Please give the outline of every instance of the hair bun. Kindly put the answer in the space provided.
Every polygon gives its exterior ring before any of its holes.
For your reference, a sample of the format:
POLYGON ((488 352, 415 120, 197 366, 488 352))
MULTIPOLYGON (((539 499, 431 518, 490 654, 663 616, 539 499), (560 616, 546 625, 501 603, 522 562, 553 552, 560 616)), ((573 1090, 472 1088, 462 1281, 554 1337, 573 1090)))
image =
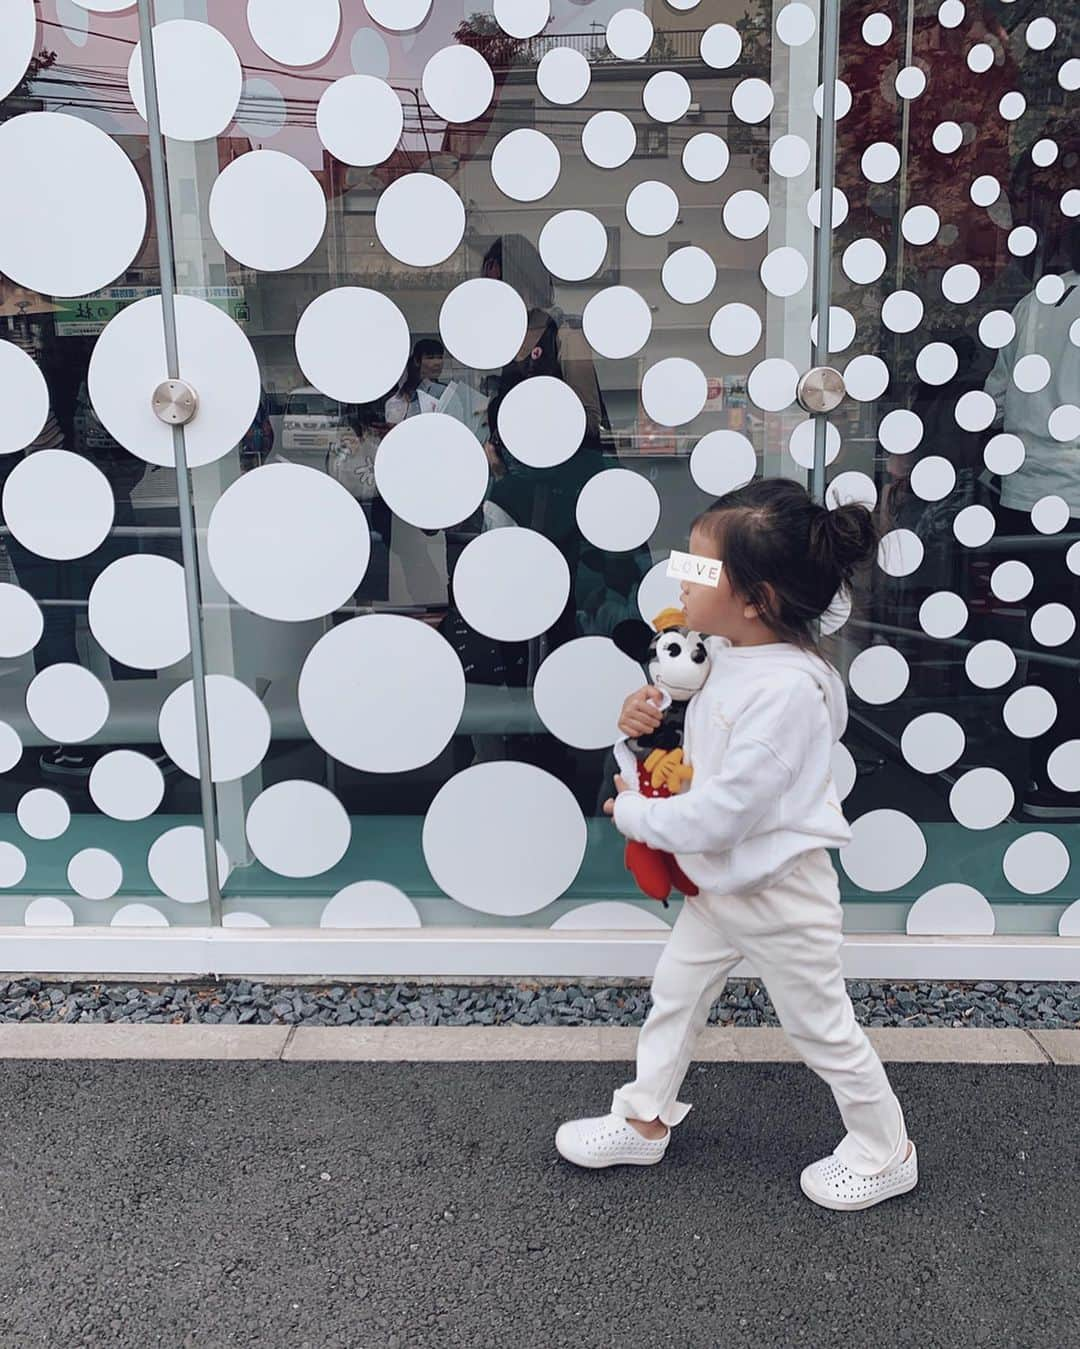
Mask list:
POLYGON ((822 507, 816 523, 814 544, 833 565, 844 581, 849 581, 854 573, 874 557, 877 547, 877 531, 870 511, 861 503, 849 502, 830 509, 822 507))

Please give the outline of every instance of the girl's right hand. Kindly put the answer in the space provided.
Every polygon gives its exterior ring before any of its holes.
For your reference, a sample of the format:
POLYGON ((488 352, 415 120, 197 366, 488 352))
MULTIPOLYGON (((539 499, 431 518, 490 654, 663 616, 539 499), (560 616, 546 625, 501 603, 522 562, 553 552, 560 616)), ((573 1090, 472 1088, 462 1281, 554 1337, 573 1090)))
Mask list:
POLYGON ((647 686, 632 694, 625 700, 618 722, 619 729, 627 738, 634 738, 650 734, 661 724, 662 714, 660 707, 662 696, 660 690, 653 686, 647 686))

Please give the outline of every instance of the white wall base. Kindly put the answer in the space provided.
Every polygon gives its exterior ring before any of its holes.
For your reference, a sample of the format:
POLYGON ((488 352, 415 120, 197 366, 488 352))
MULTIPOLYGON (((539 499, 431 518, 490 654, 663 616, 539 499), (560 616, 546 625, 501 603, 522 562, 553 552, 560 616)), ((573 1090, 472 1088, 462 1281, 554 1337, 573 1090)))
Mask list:
MULTIPOLYGON (((145 981, 204 976, 324 978, 328 981, 359 977, 442 978, 487 976, 494 980, 531 978, 650 977, 666 938, 651 931, 567 931, 477 928, 336 930, 304 928, 241 929, 213 928, 122 929, 90 926, 76 928, 0 928, 0 963, 8 972, 103 978, 138 975, 145 981)), ((852 933, 845 938, 844 965, 848 978, 921 979, 1080 981, 1080 937, 937 937, 852 933)), ((754 973, 745 963, 735 970, 736 976, 754 973)))

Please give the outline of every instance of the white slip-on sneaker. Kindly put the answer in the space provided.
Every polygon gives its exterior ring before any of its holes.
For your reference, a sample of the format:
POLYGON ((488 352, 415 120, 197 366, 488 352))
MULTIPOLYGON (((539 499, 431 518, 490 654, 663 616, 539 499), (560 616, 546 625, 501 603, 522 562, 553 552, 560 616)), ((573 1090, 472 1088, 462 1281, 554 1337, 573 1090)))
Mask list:
POLYGON ((918 1166, 915 1145, 911 1143, 908 1157, 898 1165, 880 1174, 867 1176, 854 1172, 836 1156, 832 1155, 806 1167, 801 1174, 800 1182, 803 1193, 816 1204, 831 1210, 850 1211, 866 1209, 886 1200, 913 1190, 918 1183, 918 1166))
POLYGON ((670 1128, 663 1138, 651 1140, 644 1137, 621 1116, 610 1114, 606 1116, 578 1119, 563 1123, 556 1132, 555 1146, 563 1158, 579 1166, 593 1169, 622 1164, 654 1165, 663 1159, 671 1137, 670 1128))

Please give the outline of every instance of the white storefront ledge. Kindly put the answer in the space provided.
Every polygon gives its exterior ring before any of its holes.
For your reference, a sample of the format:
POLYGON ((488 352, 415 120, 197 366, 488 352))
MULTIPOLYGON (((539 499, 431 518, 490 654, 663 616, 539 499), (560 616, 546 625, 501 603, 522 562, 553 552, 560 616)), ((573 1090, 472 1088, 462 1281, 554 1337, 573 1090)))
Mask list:
MULTIPOLYGON (((496 981, 524 978, 639 978, 651 975, 667 937, 654 931, 630 931, 475 928, 332 930, 312 928, 131 928, 127 927, 0 927, 0 947, 6 972, 96 977, 138 976, 147 981, 181 977, 316 977, 328 981, 362 977, 423 978, 488 977, 496 981)), ((1080 937, 1021 936, 945 937, 853 933, 844 938, 844 971, 849 978, 991 980, 1080 980, 1080 937)), ((733 977, 751 976, 755 971, 745 962, 735 968, 733 977)))

